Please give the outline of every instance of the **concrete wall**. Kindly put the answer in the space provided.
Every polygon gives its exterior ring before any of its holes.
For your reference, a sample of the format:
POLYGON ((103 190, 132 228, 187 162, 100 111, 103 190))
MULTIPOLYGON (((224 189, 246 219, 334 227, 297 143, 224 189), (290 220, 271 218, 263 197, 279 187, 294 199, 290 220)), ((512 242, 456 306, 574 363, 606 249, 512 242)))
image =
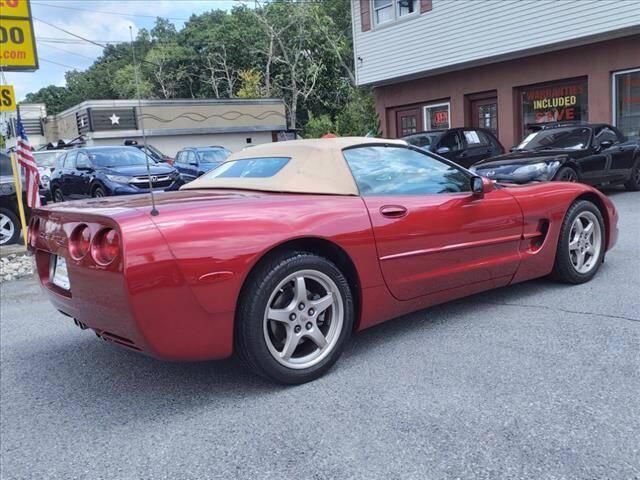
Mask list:
POLYGON ((612 38, 630 30, 640 33, 640 1, 633 0, 432 0, 432 10, 405 18, 395 23, 387 23, 363 32, 361 27, 360 0, 352 0, 355 63, 358 84, 378 84, 431 72, 446 71, 536 53, 590 42, 594 38, 612 38))
POLYGON ((520 107, 517 95, 518 87, 579 77, 588 77, 588 119, 592 122, 612 122, 612 72, 640 66, 640 34, 628 37, 502 62, 394 84, 376 88, 376 107, 379 115, 384 136, 397 137, 395 121, 396 113, 399 109, 443 101, 451 101, 451 127, 467 126, 465 115, 465 96, 481 92, 496 90, 498 99, 498 116, 500 140, 507 148, 519 141, 521 132, 520 107))

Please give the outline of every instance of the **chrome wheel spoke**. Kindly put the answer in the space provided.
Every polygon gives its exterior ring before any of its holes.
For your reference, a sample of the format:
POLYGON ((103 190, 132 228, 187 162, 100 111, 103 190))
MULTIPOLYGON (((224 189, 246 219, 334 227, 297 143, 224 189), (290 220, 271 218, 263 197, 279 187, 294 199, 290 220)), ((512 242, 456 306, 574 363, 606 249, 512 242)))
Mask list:
POLYGON ((574 251, 579 249, 579 237, 577 237, 570 241, 569 245, 569 249, 570 251, 574 251))
POLYGON ((304 304, 307 300, 307 293, 306 282, 304 276, 299 276, 295 278, 296 292, 296 300, 298 304, 304 304))
POLYGON ((576 259, 575 266, 578 271, 579 271, 583 268, 585 261, 585 253, 581 251, 577 251, 579 252, 576 252, 576 259))
POLYGON ((288 327, 287 330, 287 337, 283 348, 280 353, 280 357, 284 360, 290 360, 292 357, 298 345, 300 340, 299 336, 295 334, 292 328, 288 327))
POLYGON ((293 312, 292 308, 283 309, 279 309, 269 308, 267 314, 267 318, 274 321, 286 323, 288 324, 290 321, 290 317, 293 312))
POLYGON ((323 312, 329 308, 333 304, 334 300, 333 295, 330 293, 320 299, 311 301, 310 304, 315 310, 319 314, 323 312))
POLYGON ((327 341, 325 337, 317 326, 314 326, 312 329, 306 332, 305 336, 309 337, 318 348, 322 349, 327 345, 327 341))
POLYGON ((598 264, 603 238, 601 226, 596 216, 591 211, 584 211, 577 216, 573 223, 568 246, 572 265, 577 272, 582 274, 586 274, 592 271, 598 264))

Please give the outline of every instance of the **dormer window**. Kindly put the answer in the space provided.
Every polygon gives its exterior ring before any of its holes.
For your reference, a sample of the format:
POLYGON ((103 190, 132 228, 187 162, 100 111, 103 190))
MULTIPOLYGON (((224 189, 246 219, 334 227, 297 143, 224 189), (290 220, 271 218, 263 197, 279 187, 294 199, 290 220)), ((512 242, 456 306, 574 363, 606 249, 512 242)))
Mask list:
POLYGON ((375 26, 386 24, 407 16, 411 15, 419 11, 419 0, 372 0, 372 4, 373 22, 375 26))

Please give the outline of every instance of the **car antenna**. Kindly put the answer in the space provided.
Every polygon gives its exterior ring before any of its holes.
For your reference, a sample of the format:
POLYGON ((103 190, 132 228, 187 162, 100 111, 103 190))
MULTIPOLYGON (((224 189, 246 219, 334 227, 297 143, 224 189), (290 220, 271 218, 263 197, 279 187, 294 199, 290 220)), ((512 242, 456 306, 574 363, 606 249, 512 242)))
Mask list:
POLYGON ((133 63, 138 105, 138 119, 142 133, 144 145, 144 151, 148 176, 149 187, 152 207, 150 214, 154 216, 160 215, 156 207, 149 161, 149 155, 147 149, 147 143, 142 114, 142 108, 140 91, 138 70, 138 66, 136 60, 134 44, 133 38, 132 27, 129 25, 130 35, 130 40, 133 63))

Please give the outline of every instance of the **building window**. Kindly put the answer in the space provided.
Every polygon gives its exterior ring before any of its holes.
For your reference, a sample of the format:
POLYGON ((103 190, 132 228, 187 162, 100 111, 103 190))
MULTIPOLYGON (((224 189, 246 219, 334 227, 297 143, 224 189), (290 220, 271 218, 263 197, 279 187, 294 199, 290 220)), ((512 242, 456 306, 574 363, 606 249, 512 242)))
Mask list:
POLYGON ((588 112, 587 79, 582 79, 557 82, 520 89, 523 129, 525 133, 529 131, 528 125, 553 122, 574 121, 588 121, 588 112))
POLYGON ((613 73, 613 123, 622 131, 624 135, 631 139, 640 139, 640 69, 626 71, 613 73))
POLYGON ((418 0, 372 0, 372 8, 374 25, 380 25, 397 20, 401 18, 418 12, 419 8, 418 0))
POLYGON ((426 131, 438 129, 446 129, 450 128, 450 102, 433 104, 424 106, 424 130, 426 131))

